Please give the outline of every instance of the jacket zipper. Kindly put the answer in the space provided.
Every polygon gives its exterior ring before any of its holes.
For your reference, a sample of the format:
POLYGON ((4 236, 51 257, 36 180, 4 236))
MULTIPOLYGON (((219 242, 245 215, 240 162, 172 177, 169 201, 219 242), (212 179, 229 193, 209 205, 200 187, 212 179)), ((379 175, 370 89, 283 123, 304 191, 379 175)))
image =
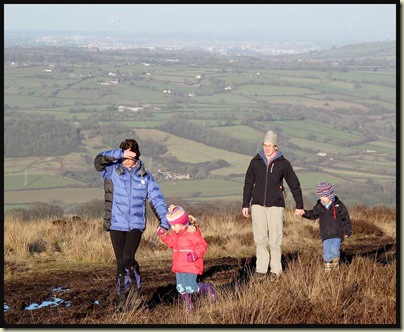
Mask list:
MULTIPOLYGON (((129 217, 130 219, 131 217, 131 202, 132 194, 131 196, 132 190, 132 175, 129 169, 128 171, 130 180, 129 183, 130 187, 129 190, 130 188, 129 195, 129 217)), ((128 231, 130 231, 130 220, 129 218, 128 226, 128 231)))
POLYGON ((264 193, 264 198, 263 207, 266 207, 266 201, 267 189, 267 185, 268 173, 269 165, 267 165, 266 170, 265 188, 264 193))
MULTIPOLYGON (((267 180, 268 178, 269 164, 266 168, 266 174, 265 185, 264 198, 264 202, 263 207, 266 207, 266 203, 267 189, 267 180)), ((270 174, 271 173, 272 173, 274 165, 273 161, 271 164, 270 174)))

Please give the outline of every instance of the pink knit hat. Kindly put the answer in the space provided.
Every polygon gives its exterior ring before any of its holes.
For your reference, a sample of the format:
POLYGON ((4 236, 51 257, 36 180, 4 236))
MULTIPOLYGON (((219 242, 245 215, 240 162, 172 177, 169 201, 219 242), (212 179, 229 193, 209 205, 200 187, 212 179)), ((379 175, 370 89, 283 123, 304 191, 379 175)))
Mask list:
POLYGON ((167 220, 170 225, 180 224, 184 225, 188 225, 189 223, 189 219, 187 214, 184 209, 180 206, 171 205, 168 209, 169 212, 166 215, 167 220))

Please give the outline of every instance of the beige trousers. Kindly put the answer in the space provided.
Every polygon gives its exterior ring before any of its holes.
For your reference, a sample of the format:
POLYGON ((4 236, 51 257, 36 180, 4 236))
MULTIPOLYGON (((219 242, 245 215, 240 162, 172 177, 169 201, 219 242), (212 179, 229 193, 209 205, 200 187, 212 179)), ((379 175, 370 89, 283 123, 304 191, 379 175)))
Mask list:
POLYGON ((270 272, 279 275, 282 273, 281 257, 282 253, 283 234, 284 212, 284 207, 265 207, 258 205, 252 205, 251 210, 253 235, 256 248, 256 272, 263 273, 268 273, 268 267, 270 264, 270 272))

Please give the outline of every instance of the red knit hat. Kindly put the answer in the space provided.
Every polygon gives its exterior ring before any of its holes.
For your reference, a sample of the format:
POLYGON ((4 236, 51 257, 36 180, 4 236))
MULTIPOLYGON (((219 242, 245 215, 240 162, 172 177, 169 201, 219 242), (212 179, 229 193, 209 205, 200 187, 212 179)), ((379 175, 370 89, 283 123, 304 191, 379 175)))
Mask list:
POLYGON ((167 220, 170 225, 180 224, 184 225, 188 225, 189 221, 188 216, 184 209, 180 206, 171 205, 168 209, 169 212, 166 215, 167 220))

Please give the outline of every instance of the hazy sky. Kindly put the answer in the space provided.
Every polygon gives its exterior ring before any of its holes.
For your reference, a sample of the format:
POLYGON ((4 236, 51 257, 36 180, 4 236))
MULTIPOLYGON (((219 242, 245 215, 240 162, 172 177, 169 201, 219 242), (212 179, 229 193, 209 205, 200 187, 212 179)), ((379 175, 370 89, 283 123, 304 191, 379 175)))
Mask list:
POLYGON ((211 4, 132 4, 128 5, 118 4, 13 4, 4 4, 4 30, 92 31, 159 32, 216 33, 277 33, 283 31, 301 33, 329 32, 335 34, 362 34, 370 37, 395 39, 397 3, 388 4, 251 4, 223 4, 219 5, 211 4))

